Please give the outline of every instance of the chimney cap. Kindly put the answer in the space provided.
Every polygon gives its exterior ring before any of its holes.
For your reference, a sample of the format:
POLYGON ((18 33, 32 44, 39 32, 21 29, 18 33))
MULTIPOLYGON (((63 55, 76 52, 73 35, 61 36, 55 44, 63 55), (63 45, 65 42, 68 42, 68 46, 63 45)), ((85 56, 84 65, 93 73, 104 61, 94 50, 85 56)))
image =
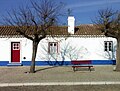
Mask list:
POLYGON ((75 20, 74 16, 68 16, 68 20, 71 19, 75 20))

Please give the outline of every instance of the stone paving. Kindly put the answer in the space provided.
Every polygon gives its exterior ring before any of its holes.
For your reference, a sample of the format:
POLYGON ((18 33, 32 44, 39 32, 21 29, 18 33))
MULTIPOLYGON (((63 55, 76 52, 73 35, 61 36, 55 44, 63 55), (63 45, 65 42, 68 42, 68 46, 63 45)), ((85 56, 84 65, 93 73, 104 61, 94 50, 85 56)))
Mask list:
POLYGON ((37 66, 36 69, 36 73, 28 73, 29 69, 29 66, 12 67, 0 67, 0 84, 5 83, 35 83, 52 82, 120 82, 120 72, 117 72, 113 71, 114 66, 112 65, 108 66, 94 66, 94 70, 91 72, 86 69, 82 68, 79 69, 79 71, 73 72, 72 67, 43 67, 37 66))

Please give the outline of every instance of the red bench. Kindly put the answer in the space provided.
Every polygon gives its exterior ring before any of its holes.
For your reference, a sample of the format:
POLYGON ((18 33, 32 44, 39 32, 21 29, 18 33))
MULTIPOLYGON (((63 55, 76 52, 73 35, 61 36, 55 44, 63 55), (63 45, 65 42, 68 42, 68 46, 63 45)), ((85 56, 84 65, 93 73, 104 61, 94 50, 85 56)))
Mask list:
POLYGON ((72 60, 71 62, 74 73, 76 70, 76 68, 81 67, 88 67, 88 71, 89 69, 91 73, 91 68, 93 67, 92 62, 91 60, 72 60))

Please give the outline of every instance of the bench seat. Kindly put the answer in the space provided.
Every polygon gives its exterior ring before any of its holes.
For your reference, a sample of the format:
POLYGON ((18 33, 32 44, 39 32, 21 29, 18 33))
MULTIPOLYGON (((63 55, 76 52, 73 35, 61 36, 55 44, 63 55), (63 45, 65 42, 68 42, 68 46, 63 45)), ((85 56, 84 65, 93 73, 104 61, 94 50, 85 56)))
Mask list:
POLYGON ((88 67, 88 69, 91 73, 91 68, 93 68, 93 66, 91 60, 72 60, 71 62, 74 73, 76 70, 76 68, 81 67, 88 67))

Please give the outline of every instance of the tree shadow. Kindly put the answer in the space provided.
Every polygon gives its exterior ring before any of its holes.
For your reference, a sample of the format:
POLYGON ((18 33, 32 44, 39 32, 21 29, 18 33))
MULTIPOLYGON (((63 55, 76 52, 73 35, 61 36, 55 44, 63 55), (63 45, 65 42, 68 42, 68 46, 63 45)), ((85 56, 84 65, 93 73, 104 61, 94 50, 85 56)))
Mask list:
POLYGON ((37 72, 46 70, 51 69, 58 67, 59 66, 51 66, 53 67, 48 67, 40 69, 38 69, 34 72, 36 73, 37 72))

